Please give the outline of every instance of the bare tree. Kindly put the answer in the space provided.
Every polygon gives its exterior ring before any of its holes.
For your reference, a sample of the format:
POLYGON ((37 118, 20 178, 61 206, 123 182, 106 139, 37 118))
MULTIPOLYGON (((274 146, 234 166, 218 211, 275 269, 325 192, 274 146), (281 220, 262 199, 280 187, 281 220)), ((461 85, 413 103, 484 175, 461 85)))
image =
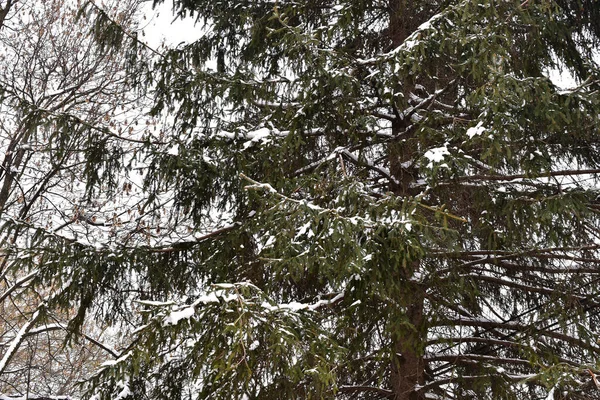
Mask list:
MULTIPOLYGON (((144 100, 130 90, 125 53, 116 47, 101 48, 95 41, 87 20, 79 14, 78 4, 60 0, 8 0, 0 3, 0 87, 3 99, 0 109, 0 217, 3 226, 18 221, 17 228, 3 230, 2 241, 11 245, 1 249, 0 266, 0 395, 74 395, 76 382, 109 355, 116 354, 110 346, 102 344, 104 330, 96 323, 83 323, 77 334, 66 334, 69 321, 78 317, 68 299, 62 298, 66 275, 59 278, 45 276, 42 259, 31 245, 31 237, 41 230, 47 234, 58 235, 74 242, 90 243, 98 239, 106 239, 115 234, 118 224, 117 209, 111 206, 116 199, 128 197, 132 184, 126 177, 112 177, 113 181, 123 178, 124 191, 95 197, 91 187, 103 174, 101 162, 90 168, 87 160, 101 160, 107 151, 125 155, 134 151, 141 141, 133 138, 148 127, 127 117, 144 100), (94 214, 108 205, 113 222, 100 222, 94 214), (26 268, 14 262, 17 255, 30 258, 26 268)), ((106 9, 110 16, 134 32, 140 0, 108 1, 106 9)))

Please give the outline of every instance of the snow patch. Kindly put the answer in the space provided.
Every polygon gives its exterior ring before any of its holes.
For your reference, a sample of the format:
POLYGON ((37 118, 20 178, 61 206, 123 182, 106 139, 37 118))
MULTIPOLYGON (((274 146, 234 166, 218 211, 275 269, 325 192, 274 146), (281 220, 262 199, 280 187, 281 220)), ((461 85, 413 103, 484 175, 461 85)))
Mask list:
POLYGON ((466 132, 466 135, 471 139, 476 136, 479 136, 483 134, 483 133, 488 129, 484 127, 482 122, 481 121, 474 127, 469 128, 466 132))
POLYGON ((256 350, 259 346, 260 343, 256 340, 255 340, 249 345, 248 349, 251 351, 256 350))
POLYGON ((184 319, 188 319, 194 315, 195 313, 194 307, 188 307, 184 309, 179 311, 174 311, 169 314, 164 320, 164 326, 173 325, 177 325, 180 320, 184 319))
POLYGON ((270 130, 266 128, 261 128, 252 132, 247 132, 245 136, 250 139, 243 144, 243 149, 245 150, 258 143, 268 143, 270 140, 269 135, 270 137, 270 130))
POLYGON ((115 400, 119 400, 127 398, 133 395, 133 394, 130 389, 128 381, 122 381, 118 383, 118 386, 121 386, 121 390, 115 399, 115 400))
POLYGON ((154 307, 166 306, 170 306, 176 304, 172 301, 171 301, 166 302, 162 301, 142 300, 136 300, 137 303, 143 305, 154 307))
POLYGON ((108 360, 101 364, 101 367, 110 367, 115 365, 126 360, 126 359, 130 357, 131 353, 129 352, 127 352, 127 353, 118 358, 114 360, 108 360))
POLYGON ((334 304, 340 300, 344 297, 344 292, 338 294, 330 300, 320 300, 314 303, 310 304, 296 302, 292 302, 288 303, 278 304, 274 306, 265 301, 260 305, 265 309, 272 312, 275 311, 282 311, 280 310, 296 312, 303 310, 307 310, 314 311, 321 307, 329 305, 334 304))
POLYGON ((436 148, 429 149, 424 155, 425 158, 429 160, 427 167, 432 168, 435 163, 439 163, 443 161, 446 156, 450 154, 447 147, 448 143, 445 143, 444 146, 436 148))

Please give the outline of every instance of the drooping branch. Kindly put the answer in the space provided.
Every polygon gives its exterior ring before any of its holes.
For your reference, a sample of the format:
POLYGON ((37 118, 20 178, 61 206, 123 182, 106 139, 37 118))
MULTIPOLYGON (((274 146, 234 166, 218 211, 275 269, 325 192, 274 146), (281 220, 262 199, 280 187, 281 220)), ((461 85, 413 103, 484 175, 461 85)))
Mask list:
POLYGON ((600 173, 600 169, 577 169, 573 170, 566 170, 552 171, 545 173, 541 173, 537 175, 525 174, 501 175, 472 175, 457 178, 459 182, 484 181, 511 181, 521 179, 531 179, 552 177, 565 176, 588 175, 596 175, 600 173))
POLYGON ((513 321, 499 322, 481 318, 459 318, 447 319, 434 326, 464 326, 479 327, 487 330, 494 329, 500 329, 515 332, 528 333, 533 329, 537 334, 568 343, 579 348, 584 348, 595 353, 600 354, 600 347, 592 343, 589 343, 579 338, 548 329, 538 327, 513 321))
POLYGON ((490 355, 474 354, 457 354, 455 355, 436 355, 425 357, 424 360, 428 362, 437 362, 441 361, 454 364, 461 363, 476 363, 487 362, 494 365, 503 364, 508 364, 530 366, 531 364, 528 359, 508 358, 490 355))

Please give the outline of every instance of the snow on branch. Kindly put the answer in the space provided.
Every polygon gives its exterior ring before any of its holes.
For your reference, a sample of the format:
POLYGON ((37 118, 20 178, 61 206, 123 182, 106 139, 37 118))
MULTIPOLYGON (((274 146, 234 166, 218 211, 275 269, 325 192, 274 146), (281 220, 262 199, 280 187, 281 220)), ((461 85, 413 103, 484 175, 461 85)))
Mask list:
POLYGON ((0 303, 2 302, 13 292, 35 277, 38 274, 39 270, 35 270, 30 273, 19 279, 10 287, 5 290, 0 296, 0 303))
POLYGON ((3 357, 0 361, 0 375, 4 372, 9 362, 15 354, 25 338, 27 333, 31 330, 34 325, 39 319, 41 316, 40 310, 45 306, 40 305, 37 310, 33 313, 32 317, 21 327, 19 331, 15 337, 11 342, 3 357))

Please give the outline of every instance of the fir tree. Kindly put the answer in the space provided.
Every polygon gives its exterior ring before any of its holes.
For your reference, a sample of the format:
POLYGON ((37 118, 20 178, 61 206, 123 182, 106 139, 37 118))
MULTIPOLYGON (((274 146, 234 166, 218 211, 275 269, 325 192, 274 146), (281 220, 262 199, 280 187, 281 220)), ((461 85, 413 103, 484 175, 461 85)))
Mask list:
MULTIPOLYGON (((600 172, 598 66, 592 55, 600 37, 600 6, 594 1, 460 1, 174 0, 174 15, 193 17, 204 34, 197 42, 167 51, 151 62, 140 57, 140 42, 91 2, 81 14, 94 20, 96 37, 104 44, 127 47, 138 88, 154 95, 153 116, 175 114, 175 123, 161 136, 150 132, 140 140, 146 147, 128 161, 143 166, 146 199, 141 210, 158 210, 168 197, 169 212, 137 226, 136 234, 147 242, 135 242, 129 234, 101 249, 40 231, 33 240, 40 252, 36 261, 48 280, 67 276, 76 281, 52 301, 77 305, 79 312, 68 327, 76 332, 87 313, 97 312, 112 321, 128 320, 136 326, 129 346, 91 378, 88 393, 102 398, 213 399, 359 398, 364 399, 600 399, 598 354, 599 212, 596 176, 600 172), (546 75, 555 67, 574 75, 577 86, 561 90, 546 75)), ((126 173, 110 154, 101 153, 88 164, 101 163, 107 177, 126 173)), ((120 188, 117 179, 90 181, 88 196, 120 188)))

